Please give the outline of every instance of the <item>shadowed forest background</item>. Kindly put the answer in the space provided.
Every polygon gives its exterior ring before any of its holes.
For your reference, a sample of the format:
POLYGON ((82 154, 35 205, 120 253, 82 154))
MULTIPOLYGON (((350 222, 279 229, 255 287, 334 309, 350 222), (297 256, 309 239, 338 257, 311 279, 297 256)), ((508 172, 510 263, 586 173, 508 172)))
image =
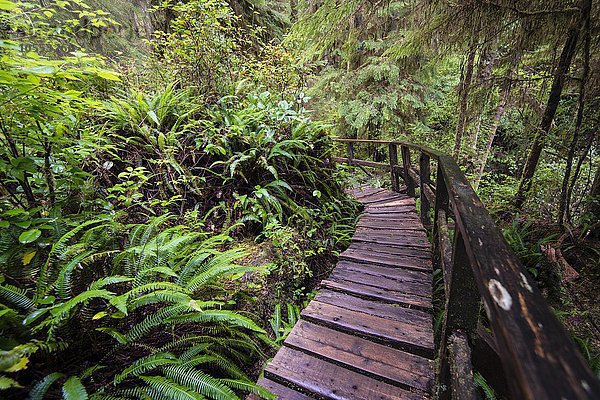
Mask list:
MULTIPOLYGON (((592 1, 422 1, 132 0, 0 0, 0 398, 57 399, 185 398, 238 399, 250 392, 269 399, 272 395, 254 383, 266 360, 276 352, 319 280, 326 276, 352 236, 359 207, 343 190, 357 182, 351 168, 333 164, 332 157, 346 151, 333 138, 388 139, 421 144, 453 155, 595 372, 600 373, 600 112, 600 4, 592 1)), ((475 375, 481 398, 497 398, 482 377, 475 375)), ((386 162, 386 153, 367 145, 364 157, 386 162)), ((387 176, 370 183, 387 184, 387 176)))

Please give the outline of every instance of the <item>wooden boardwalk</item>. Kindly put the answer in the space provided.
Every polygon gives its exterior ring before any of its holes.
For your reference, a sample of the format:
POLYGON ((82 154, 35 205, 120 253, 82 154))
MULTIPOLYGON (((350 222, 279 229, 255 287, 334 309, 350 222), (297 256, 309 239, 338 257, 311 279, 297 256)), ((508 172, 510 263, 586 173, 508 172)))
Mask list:
POLYGON ((430 399, 434 376, 434 345, 432 315, 432 278, 431 249, 424 229, 417 215, 414 199, 402 194, 379 188, 364 187, 351 192, 365 207, 365 211, 359 220, 352 244, 340 257, 339 261, 329 278, 323 281, 317 296, 302 312, 300 319, 274 358, 265 368, 264 377, 258 382, 282 399, 296 400, 316 398, 321 399, 430 399))

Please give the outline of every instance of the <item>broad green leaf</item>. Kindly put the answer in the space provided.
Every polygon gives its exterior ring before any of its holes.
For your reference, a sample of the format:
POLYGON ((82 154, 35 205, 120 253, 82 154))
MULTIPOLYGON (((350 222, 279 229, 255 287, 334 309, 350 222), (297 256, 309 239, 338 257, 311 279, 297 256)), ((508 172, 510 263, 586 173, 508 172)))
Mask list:
POLYGON ((33 228, 22 233, 19 237, 19 242, 23 244, 25 244, 33 242, 39 238, 41 234, 41 230, 33 228))
POLYGON ((6 0, 0 0, 0 10, 5 10, 9 11, 14 9, 18 6, 14 2, 6 0))
POLYGON ((5 390, 11 388, 11 387, 22 388, 22 386, 16 381, 8 377, 0 375, 0 390, 5 390))
POLYGON ((22 261, 23 265, 25 266, 29 265, 36 253, 36 251, 32 251, 32 252, 27 253, 23 256, 22 261))

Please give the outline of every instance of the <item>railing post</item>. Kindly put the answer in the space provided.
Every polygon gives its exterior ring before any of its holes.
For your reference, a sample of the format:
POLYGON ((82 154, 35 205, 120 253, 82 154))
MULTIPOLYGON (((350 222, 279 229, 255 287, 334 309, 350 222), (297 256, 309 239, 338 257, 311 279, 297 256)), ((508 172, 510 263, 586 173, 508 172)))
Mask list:
POLYGON ((429 213, 430 209, 430 204, 425 193, 425 187, 429 185, 430 181, 430 158, 426 153, 421 152, 419 161, 420 161, 419 173, 420 177, 420 211, 422 224, 426 226, 430 225, 429 213))
POLYGON ((410 149, 406 146, 401 146, 402 159, 403 165, 403 174, 405 183, 407 187, 407 195, 414 198, 415 196, 415 186, 413 181, 410 175, 409 171, 411 167, 410 149))
POLYGON ((447 274, 451 263, 451 248, 448 237, 447 218, 449 203, 448 191, 445 183, 440 165, 438 163, 436 183, 433 228, 432 236, 433 244, 433 258, 434 268, 442 268, 444 283, 446 289, 448 280, 447 274))
POLYGON ((398 162, 397 143, 391 143, 387 146, 389 146, 390 174, 391 180, 392 190, 398 192, 400 187, 398 174, 397 169, 398 162))
POLYGON ((437 398, 441 400, 450 399, 450 392, 456 389, 449 390, 452 386, 450 372, 450 366, 453 361, 448 348, 451 336, 458 330, 463 331, 468 341, 476 330, 479 315, 480 297, 475 283, 472 268, 467 253, 465 239, 459 227, 460 221, 456 221, 457 226, 455 232, 452 260, 452 265, 447 286, 445 313, 440 343, 438 385, 440 392, 437 398))
POLYGON ((347 145, 348 165, 352 166, 353 165, 354 155, 354 147, 352 142, 348 142, 347 145))

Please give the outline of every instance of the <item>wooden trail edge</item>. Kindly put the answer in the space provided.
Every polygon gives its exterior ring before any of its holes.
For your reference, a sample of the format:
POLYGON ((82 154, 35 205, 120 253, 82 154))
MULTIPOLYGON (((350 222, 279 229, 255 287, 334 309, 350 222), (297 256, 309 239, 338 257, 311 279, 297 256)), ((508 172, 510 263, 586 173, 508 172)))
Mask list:
MULTIPOLYGON (((345 399, 354 400, 431 399, 434 379, 434 346, 432 308, 432 267, 430 246, 416 212, 414 199, 386 189, 363 187, 351 192, 366 208, 358 223, 366 229, 358 229, 351 245, 341 256, 338 264, 328 279, 322 282, 320 292, 301 313, 301 317, 274 358, 265 368, 264 377, 257 382, 281 399, 345 399)), ((259 399, 252 394, 249 399, 259 399)))

